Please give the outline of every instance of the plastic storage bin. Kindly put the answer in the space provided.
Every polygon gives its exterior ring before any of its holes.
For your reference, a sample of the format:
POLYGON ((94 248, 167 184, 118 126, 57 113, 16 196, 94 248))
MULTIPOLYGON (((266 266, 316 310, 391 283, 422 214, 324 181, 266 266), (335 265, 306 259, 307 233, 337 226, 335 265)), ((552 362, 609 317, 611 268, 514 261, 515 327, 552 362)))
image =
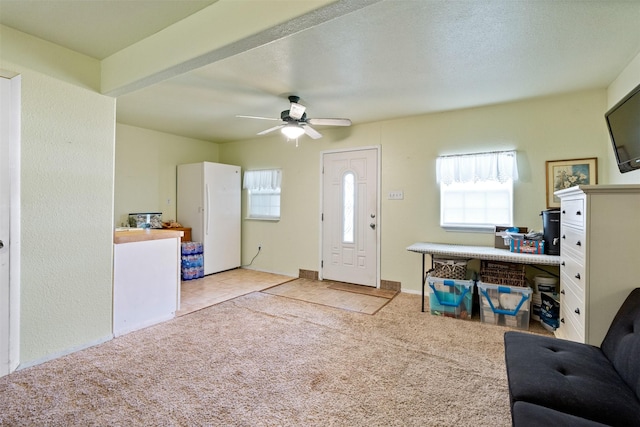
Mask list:
POLYGON ((471 319, 472 315, 472 302, 474 286, 474 281, 446 279, 428 276, 427 281, 429 288, 429 296, 430 314, 461 319, 471 319))
POLYGON ((486 323, 501 325, 524 330, 529 330, 530 310, 530 306, 532 289, 528 287, 519 287, 482 283, 477 283, 480 296, 480 314, 481 322, 486 323))

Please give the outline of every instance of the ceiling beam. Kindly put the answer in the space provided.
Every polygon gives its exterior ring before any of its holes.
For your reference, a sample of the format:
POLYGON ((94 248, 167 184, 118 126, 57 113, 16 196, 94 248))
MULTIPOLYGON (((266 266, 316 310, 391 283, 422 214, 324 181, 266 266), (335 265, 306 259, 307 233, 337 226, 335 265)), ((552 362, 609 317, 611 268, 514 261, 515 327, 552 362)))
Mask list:
POLYGON ((206 8, 155 34, 104 59, 101 64, 101 93, 113 96, 119 96, 139 89, 285 37, 378 2, 382 0, 286 0, 249 2, 234 0, 220 0, 206 8))

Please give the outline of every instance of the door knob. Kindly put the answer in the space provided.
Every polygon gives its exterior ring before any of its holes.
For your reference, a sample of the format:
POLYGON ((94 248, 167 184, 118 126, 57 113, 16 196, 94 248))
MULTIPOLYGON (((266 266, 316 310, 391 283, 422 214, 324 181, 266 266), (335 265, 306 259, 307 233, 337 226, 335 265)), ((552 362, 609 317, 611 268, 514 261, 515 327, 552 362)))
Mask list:
POLYGON ((2 240, 0 240, 0 248, 1 250, 4 246, 4 244, 2 240))
POLYGON ((370 225, 369 225, 371 229, 375 230, 376 226, 376 224, 374 223, 370 223, 370 225))

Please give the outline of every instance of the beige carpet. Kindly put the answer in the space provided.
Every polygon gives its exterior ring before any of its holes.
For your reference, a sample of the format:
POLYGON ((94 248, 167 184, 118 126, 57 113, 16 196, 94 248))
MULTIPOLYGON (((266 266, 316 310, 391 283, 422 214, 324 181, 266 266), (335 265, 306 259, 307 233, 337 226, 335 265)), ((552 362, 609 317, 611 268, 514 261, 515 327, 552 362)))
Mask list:
POLYGON ((401 293, 374 315, 366 315, 263 293, 255 292, 140 331, 134 332, 100 345, 0 378, 0 425, 7 426, 509 426, 510 419, 503 349, 503 327, 439 317, 420 312, 420 297, 401 293))

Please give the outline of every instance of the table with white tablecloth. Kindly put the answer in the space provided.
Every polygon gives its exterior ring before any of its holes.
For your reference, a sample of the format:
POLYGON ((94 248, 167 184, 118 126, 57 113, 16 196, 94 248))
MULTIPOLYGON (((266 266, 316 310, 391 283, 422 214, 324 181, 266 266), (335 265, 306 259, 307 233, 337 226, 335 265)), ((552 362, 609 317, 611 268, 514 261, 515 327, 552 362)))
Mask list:
POLYGON ((435 256, 447 256, 451 257, 506 262, 534 265, 560 266, 560 256, 550 255, 519 253, 511 252, 505 249, 501 249, 485 246, 473 246, 423 242, 418 242, 406 248, 409 251, 422 254, 422 311, 424 311, 424 306, 425 286, 428 272, 434 265, 427 269, 425 255, 435 256))

